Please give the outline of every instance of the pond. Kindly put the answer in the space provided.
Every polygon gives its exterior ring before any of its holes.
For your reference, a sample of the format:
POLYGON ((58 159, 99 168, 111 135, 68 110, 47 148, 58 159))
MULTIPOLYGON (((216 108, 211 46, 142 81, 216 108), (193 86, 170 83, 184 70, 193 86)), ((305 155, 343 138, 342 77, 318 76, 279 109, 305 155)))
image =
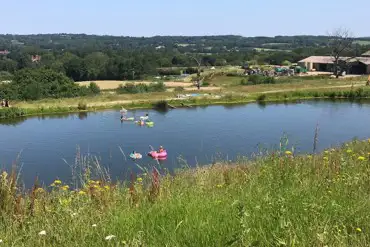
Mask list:
POLYGON ((279 144, 281 138, 285 135, 289 138, 289 145, 295 145, 295 152, 312 152, 315 127, 319 124, 318 150, 338 145, 356 137, 362 139, 370 137, 370 104, 365 103, 318 101, 308 101, 296 104, 276 104, 260 105, 256 104, 200 107, 176 109, 165 112, 146 110, 129 111, 128 115, 139 117, 148 113, 154 124, 153 128, 139 126, 132 122, 120 122, 120 111, 111 110, 102 112, 34 117, 0 122, 0 163, 4 169, 9 169, 15 160, 22 167, 21 180, 28 186, 32 185, 36 176, 47 185, 57 178, 67 181, 71 178, 71 170, 68 164, 74 164, 77 147, 83 155, 97 156, 101 165, 107 168, 114 179, 126 179, 129 171, 139 172, 138 164, 145 167, 156 163, 145 155, 150 149, 149 144, 156 148, 162 145, 168 152, 168 159, 160 165, 170 170, 183 166, 185 162, 189 166, 208 164, 216 160, 234 160, 239 156, 247 156, 259 151, 261 147, 270 148, 279 144), (120 149, 127 155, 134 150, 144 155, 142 160, 135 162, 125 158, 120 149))

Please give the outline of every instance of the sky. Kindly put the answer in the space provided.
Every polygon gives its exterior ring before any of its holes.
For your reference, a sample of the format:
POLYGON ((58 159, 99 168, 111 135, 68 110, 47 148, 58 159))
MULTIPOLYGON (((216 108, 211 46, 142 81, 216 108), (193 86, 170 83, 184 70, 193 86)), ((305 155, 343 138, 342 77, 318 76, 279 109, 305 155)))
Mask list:
POLYGON ((369 21, 370 0, 301 0, 254 0, 188 0, 184 1, 178 0, 34 0, 2 0, 0 19, 0 33, 23 34, 48 33, 80 33, 106 35, 133 36, 180 35, 222 35, 263 36, 288 35, 325 35, 336 28, 341 27, 351 30, 354 36, 370 36, 369 21))

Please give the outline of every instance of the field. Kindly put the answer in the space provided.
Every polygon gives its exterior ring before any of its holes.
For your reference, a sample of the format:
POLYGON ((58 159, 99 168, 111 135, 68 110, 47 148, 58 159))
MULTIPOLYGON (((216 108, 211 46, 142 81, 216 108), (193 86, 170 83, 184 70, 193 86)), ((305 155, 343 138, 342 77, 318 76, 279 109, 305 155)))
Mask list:
POLYGON ((344 247, 349 246, 364 247, 370 244, 370 215, 368 210, 370 206, 370 141, 353 141, 337 149, 329 149, 318 155, 297 155, 282 141, 280 149, 273 152, 264 152, 264 156, 257 156, 252 160, 241 158, 235 163, 224 162, 193 170, 185 169, 172 176, 168 175, 164 169, 144 168, 142 174, 133 174, 128 184, 111 184, 108 174, 100 172, 100 165, 82 157, 75 163, 76 169, 89 172, 80 176, 78 182, 67 183, 56 179, 53 184, 42 187, 36 184, 31 193, 21 194, 17 193, 15 180, 17 174, 3 172, 0 177, 0 206, 2 211, 0 225, 0 242, 5 246, 179 246, 336 246, 344 247))
POLYGON ((352 43, 361 45, 366 46, 370 45, 370 40, 356 40, 352 43))

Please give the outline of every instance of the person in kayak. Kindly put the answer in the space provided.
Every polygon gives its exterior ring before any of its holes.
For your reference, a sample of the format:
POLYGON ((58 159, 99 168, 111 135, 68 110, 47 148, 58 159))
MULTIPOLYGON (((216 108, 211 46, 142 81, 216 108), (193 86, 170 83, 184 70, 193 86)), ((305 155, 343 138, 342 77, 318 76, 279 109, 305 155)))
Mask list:
POLYGON ((158 152, 159 153, 165 152, 164 151, 164 150, 163 146, 160 146, 158 152))

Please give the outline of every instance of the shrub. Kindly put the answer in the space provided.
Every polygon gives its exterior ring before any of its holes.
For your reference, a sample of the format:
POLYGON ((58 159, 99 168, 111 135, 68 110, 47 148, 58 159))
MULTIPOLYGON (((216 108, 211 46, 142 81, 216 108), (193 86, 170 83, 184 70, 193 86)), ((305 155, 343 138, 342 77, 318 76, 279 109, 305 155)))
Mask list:
POLYGON ((119 94, 135 94, 139 93, 158 92, 162 92, 166 90, 166 88, 163 82, 159 82, 155 83, 152 83, 148 85, 146 84, 140 83, 136 84, 132 83, 128 83, 124 85, 120 85, 117 89, 116 92, 119 94))
POLYGON ((89 89, 93 95, 94 93, 95 95, 100 93, 100 89, 98 85, 94 82, 91 82, 89 86, 89 89))
POLYGON ((169 106, 167 101, 163 100, 159 101, 158 101, 153 104, 153 107, 158 110, 168 110, 169 106))
POLYGON ((258 102, 263 101, 265 101, 267 97, 266 94, 262 94, 258 96, 257 99, 258 102))
POLYGON ((0 108, 0 119, 5 118, 14 118, 24 116, 26 114, 24 110, 16 107, 10 107, 8 108, 0 108))
POLYGON ((83 102, 79 102, 77 107, 79 111, 80 110, 87 110, 87 104, 83 102))
POLYGON ((251 84, 255 85, 262 84, 274 84, 276 81, 274 77, 269 77, 258 75, 251 75, 249 76, 248 77, 249 85, 251 84))
POLYGON ((202 86, 206 87, 210 85, 210 83, 208 82, 204 82, 203 81, 202 86))
POLYGON ((198 69, 197 68, 189 67, 184 71, 184 73, 189 74, 197 74, 198 73, 198 69))
POLYGON ((185 87, 179 86, 175 88, 174 91, 177 92, 182 92, 186 89, 183 88, 185 87))

